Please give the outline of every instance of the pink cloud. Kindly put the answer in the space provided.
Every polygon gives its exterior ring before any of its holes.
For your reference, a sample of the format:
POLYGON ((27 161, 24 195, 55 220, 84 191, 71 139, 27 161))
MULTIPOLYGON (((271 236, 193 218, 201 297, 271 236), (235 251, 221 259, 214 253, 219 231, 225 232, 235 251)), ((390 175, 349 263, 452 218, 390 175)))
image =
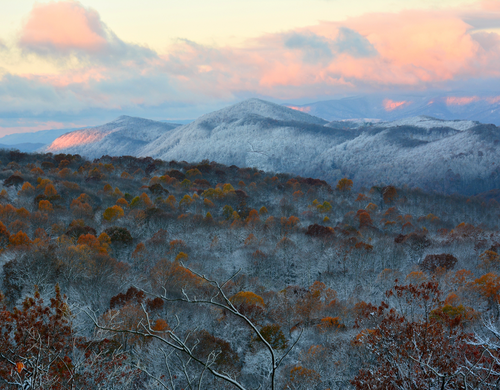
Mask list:
POLYGON ((22 47, 37 51, 51 50, 55 49, 62 52, 69 52, 73 50, 80 50, 93 52, 97 52, 103 50, 107 44, 105 27, 101 21, 98 13, 94 10, 83 7, 80 3, 71 1, 62 1, 40 4, 35 4, 26 21, 21 32, 19 43, 22 47))
MULTIPOLYGON (((316 25, 263 36, 248 41, 242 46, 210 47, 179 39, 168 48, 167 54, 161 56, 148 49, 123 42, 102 22, 97 12, 74 1, 60 1, 35 5, 24 24, 19 42, 21 48, 43 55, 62 56, 76 54, 85 58, 79 69, 66 69, 54 74, 31 74, 22 76, 24 80, 55 90, 54 97, 65 96, 63 105, 121 108, 130 105, 159 105, 169 101, 200 102, 208 97, 229 102, 237 96, 259 95, 285 99, 310 98, 377 91, 438 89, 477 78, 491 79, 500 78, 500 36, 495 33, 477 32, 464 16, 473 15, 474 20, 490 19, 497 8, 497 2, 483 1, 480 6, 440 10, 409 10, 396 13, 372 13, 338 22, 321 22, 316 25)), ((387 100, 384 106, 389 112, 410 102, 387 100)), ((447 105, 470 104, 465 98, 452 96, 447 105)))
MULTIPOLYGON (((374 90, 397 88, 401 87, 419 90, 477 77, 487 78, 500 76, 500 68, 496 65, 500 59, 500 46, 480 44, 469 24, 463 21, 458 12, 442 11, 412 11, 396 13, 376 13, 348 19, 343 22, 322 22, 317 25, 277 34, 269 34, 248 42, 246 47, 226 47, 219 49, 205 47, 186 42, 181 42, 170 48, 169 55, 164 58, 166 68, 174 73, 181 86, 210 90, 247 91, 269 95, 278 98, 292 98, 374 90), (293 45, 286 45, 289 36, 296 38, 293 45)), ((499 35, 492 32, 488 39, 495 42, 499 35)))
MULTIPOLYGON (((357 31, 371 42, 379 54, 376 58, 370 59, 361 68, 362 62, 349 57, 343 62, 332 62, 331 67, 344 74, 355 68, 354 77, 387 84, 417 85, 421 83, 440 82, 448 80, 465 73, 475 73, 479 71, 473 66, 479 54, 479 46, 468 32, 469 26, 460 19, 448 13, 428 11, 404 11, 397 14, 382 13, 376 14, 367 14, 363 16, 347 20, 341 24, 357 31)), ((331 32, 339 23, 323 23, 312 29, 325 36, 331 32)))
POLYGON ((500 12, 500 2, 497 1, 499 0, 482 0, 480 3, 483 9, 488 11, 499 12, 500 12))
POLYGON ((100 67, 102 68, 95 68, 75 70, 68 71, 60 74, 21 74, 20 76, 30 80, 35 80, 44 84, 49 84, 57 88, 62 88, 67 87, 73 84, 87 84, 91 81, 100 82, 110 77, 108 76, 106 68, 100 67))
POLYGON ((77 1, 65 0, 61 1, 40 4, 36 3, 27 17, 26 21, 22 27, 18 44, 24 51, 55 59, 65 59, 69 54, 81 59, 86 59, 85 63, 89 63, 94 65, 98 63, 119 64, 126 67, 133 63, 145 63, 158 56, 155 52, 146 47, 125 42, 118 38, 102 21, 97 11, 85 7, 77 1))

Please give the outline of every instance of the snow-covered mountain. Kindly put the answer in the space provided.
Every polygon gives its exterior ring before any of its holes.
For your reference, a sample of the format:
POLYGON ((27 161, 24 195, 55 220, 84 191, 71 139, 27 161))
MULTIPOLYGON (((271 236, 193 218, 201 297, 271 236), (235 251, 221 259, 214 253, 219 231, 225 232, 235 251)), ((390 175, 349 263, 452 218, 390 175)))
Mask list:
POLYGON ((469 120, 500 125, 500 97, 494 93, 482 96, 473 96, 456 93, 458 94, 421 96, 417 95, 395 95, 389 97, 385 95, 369 95, 316 102, 304 105, 288 105, 292 108, 332 121, 351 119, 374 118, 385 121, 392 121, 409 117, 426 116, 446 120, 469 120))
MULTIPOLYGON (((251 99, 235 105, 203 116, 191 123, 163 135, 155 142, 145 146, 141 151, 140 156, 152 156, 166 160, 179 160, 194 161, 206 159, 230 165, 258 167, 265 170, 286 171, 299 171, 304 166, 308 165, 308 156, 317 154, 318 143, 329 133, 328 140, 335 131, 325 128, 326 121, 276 104, 257 99, 251 99)), ((339 133, 335 140, 340 142, 351 135, 339 133)))
POLYGON ((166 160, 182 160, 194 162, 206 159, 229 165, 256 167, 263 170, 279 172, 290 172, 304 176, 325 179, 333 183, 343 177, 350 177, 358 187, 379 184, 409 185, 451 193, 475 194, 500 187, 500 129, 493 125, 485 125, 471 121, 445 121, 422 116, 387 122, 367 120, 334 122, 330 123, 302 112, 257 99, 252 99, 203 116, 187 125, 167 129, 158 127, 162 123, 126 117, 100 127, 67 134, 59 138, 49 147, 50 151, 62 151, 92 157, 104 155, 133 155, 141 157, 149 156, 166 160))
POLYGON ((180 126, 179 124, 165 123, 141 118, 137 118, 126 116, 122 116, 114 121, 101 126, 74 131, 60 136, 45 149, 46 152, 79 154, 91 158, 96 158, 105 155, 115 156, 128 155, 134 156, 139 154, 141 149, 146 145, 157 140, 161 136, 175 128, 180 126))
POLYGON ((324 126, 335 128, 356 129, 362 127, 368 127, 372 126, 387 128, 392 127, 411 126, 428 129, 442 127, 446 127, 458 130, 467 130, 473 127, 480 125, 480 122, 468 120, 444 120, 422 115, 418 116, 410 117, 392 121, 383 121, 376 119, 353 119, 329 122, 324 126))

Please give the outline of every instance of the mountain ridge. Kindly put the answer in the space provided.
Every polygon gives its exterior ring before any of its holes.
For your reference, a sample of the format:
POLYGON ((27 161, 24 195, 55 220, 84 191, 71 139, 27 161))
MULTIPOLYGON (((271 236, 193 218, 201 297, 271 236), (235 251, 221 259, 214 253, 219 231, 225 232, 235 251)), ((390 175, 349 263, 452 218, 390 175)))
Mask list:
POLYGON ((154 141, 164 133, 180 126, 176 124, 155 121, 147 119, 122 115, 113 121, 100 126, 88 128, 67 133, 59 137, 47 147, 42 150, 46 152, 79 154, 93 158, 105 155, 119 156, 120 155, 134 155, 138 153, 141 147, 150 142, 154 141))
POLYGON ((410 117, 425 115, 444 120, 467 120, 478 121, 482 123, 490 123, 500 126, 500 98, 488 96, 466 96, 458 92, 455 96, 441 95, 437 96, 397 95, 389 97, 381 95, 356 96, 315 102, 307 104, 286 106, 332 121, 350 119, 373 118, 385 121, 392 121, 410 117))
POLYGON ((97 128, 82 130, 64 135, 49 147, 48 151, 78 154, 91 158, 124 155, 193 162, 207 159, 228 165, 252 167, 267 171, 284 172, 323 179, 333 183, 343 177, 352 178, 356 187, 387 184, 404 185, 449 193, 456 192, 471 195, 500 187, 500 144, 500 129, 493 125, 485 125, 475 121, 442 120, 426 116, 421 116, 390 122, 333 123, 295 110, 257 99, 251 99, 202 116, 189 124, 164 128, 164 123, 124 116, 97 128), (93 131, 97 134, 92 142, 65 147, 64 140, 77 141, 79 136, 88 135, 93 131))

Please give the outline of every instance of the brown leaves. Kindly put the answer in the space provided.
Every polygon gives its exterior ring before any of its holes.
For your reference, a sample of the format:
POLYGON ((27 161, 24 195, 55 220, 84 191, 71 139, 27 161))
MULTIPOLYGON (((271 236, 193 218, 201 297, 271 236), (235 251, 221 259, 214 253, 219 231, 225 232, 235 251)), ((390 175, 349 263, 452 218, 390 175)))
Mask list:
POLYGON ((337 188, 339 191, 346 192, 351 190, 353 186, 353 181, 349 179, 345 178, 344 178, 338 181, 337 188))
POLYGON ((64 297, 56 284, 54 296, 47 305, 36 290, 34 296, 25 298, 21 306, 10 310, 0 304, 0 378, 16 387, 24 387, 29 383, 29 388, 60 390, 70 388, 89 388, 103 383, 109 380, 115 384, 119 383, 128 375, 127 371, 123 371, 123 378, 114 377, 113 373, 122 360, 106 350, 106 342, 95 342, 93 348, 89 347, 87 340, 76 336, 71 323, 71 314, 64 297), (82 351, 83 360, 79 360, 78 367, 73 360, 73 353, 78 350, 82 351), (96 355, 91 351, 96 348, 105 352, 96 355), (85 370, 92 367, 91 373, 85 370))
POLYGON ((378 319, 375 327, 361 331, 354 340, 354 344, 364 347, 377 362, 371 369, 362 369, 351 383, 358 389, 420 389, 431 383, 447 383, 447 388, 462 388, 464 377, 472 388, 475 388, 474 383, 481 383, 482 370, 474 368, 474 364, 490 364, 488 358, 480 354, 480 348, 469 343, 470 335, 464 332, 463 322, 470 318, 468 310, 461 305, 455 306, 443 303, 440 299, 440 293, 437 282, 425 282, 418 285, 397 285, 385 295, 396 299, 401 303, 394 305, 404 311, 398 312, 384 304, 377 308, 368 306, 362 311, 366 317, 373 317, 378 319))
POLYGON ((231 297, 230 300, 233 304, 234 305, 256 305, 264 308, 265 304, 263 298, 256 294, 250 291, 241 291, 231 297))

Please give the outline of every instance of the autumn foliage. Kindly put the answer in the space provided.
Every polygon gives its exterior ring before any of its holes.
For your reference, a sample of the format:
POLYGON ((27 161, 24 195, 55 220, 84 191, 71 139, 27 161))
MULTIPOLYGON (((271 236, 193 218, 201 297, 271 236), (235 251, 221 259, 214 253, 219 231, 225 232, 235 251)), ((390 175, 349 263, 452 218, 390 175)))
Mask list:
MULTIPOLYGON (((75 154, 27 154, 0 150, 0 177, 0 288, 4 295, 0 309, 0 388, 81 389, 195 389, 273 389, 315 390, 366 389, 488 389, 497 387, 500 356, 500 234, 498 230, 499 206, 482 198, 429 193, 421 189, 383 184, 367 188, 329 168, 317 173, 326 179, 296 177, 246 167, 226 166, 213 161, 192 162, 110 155, 91 161, 75 154)), ((377 183, 386 181, 382 172, 377 183)))

